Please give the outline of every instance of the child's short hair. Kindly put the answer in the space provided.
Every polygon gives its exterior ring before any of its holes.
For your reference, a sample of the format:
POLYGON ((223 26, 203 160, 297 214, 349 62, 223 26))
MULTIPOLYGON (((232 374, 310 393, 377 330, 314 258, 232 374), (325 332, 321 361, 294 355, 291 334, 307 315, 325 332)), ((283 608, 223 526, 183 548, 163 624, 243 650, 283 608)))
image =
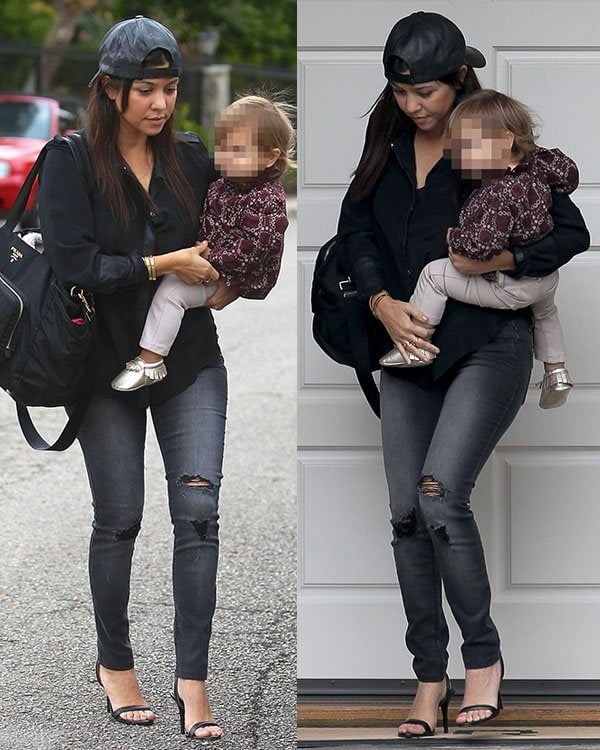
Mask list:
POLYGON ((216 116, 214 136, 216 144, 225 139, 227 132, 236 127, 252 126, 256 140, 256 144, 261 151, 269 152, 276 147, 282 153, 273 166, 265 170, 264 177, 270 180, 278 179, 290 168, 294 165, 293 156, 295 133, 290 117, 293 108, 285 103, 269 99, 264 96, 248 95, 236 100, 216 116))
POLYGON ((481 89, 471 94, 459 103, 452 112, 448 121, 448 133, 452 132, 464 118, 475 117, 482 120, 483 125, 492 129, 508 131, 514 135, 514 141, 512 149, 513 155, 521 158, 534 151, 537 146, 535 140, 535 132, 536 127, 532 111, 522 103, 500 92, 490 89, 481 89))

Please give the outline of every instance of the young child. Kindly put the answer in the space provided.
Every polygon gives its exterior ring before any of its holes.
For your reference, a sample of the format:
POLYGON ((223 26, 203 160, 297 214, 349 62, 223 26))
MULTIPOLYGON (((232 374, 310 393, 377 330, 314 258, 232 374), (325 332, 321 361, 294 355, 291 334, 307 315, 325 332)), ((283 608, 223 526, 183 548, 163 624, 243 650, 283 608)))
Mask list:
MULTIPOLYGON (((284 233, 288 225, 285 193, 280 178, 290 166, 295 131, 286 112, 286 106, 259 96, 247 96, 237 100, 220 113, 215 122, 215 164, 222 176, 209 185, 201 222, 201 238, 208 241, 209 253, 206 257, 229 286, 233 286, 246 298, 263 299, 274 286, 280 270, 284 233)), ((112 381, 111 386, 117 391, 131 391, 159 382, 168 374, 163 360, 175 341, 185 309, 203 306, 216 290, 216 284, 187 284, 171 273, 163 278, 151 304, 140 341, 141 350, 112 381)))
MULTIPOLYGON (((480 90, 461 102, 451 114, 448 125, 450 140, 448 151, 454 168, 459 169, 463 178, 475 180, 481 185, 470 194, 460 212, 459 227, 448 229, 447 240, 452 252, 485 262, 510 246, 528 244, 539 240, 554 228, 550 213, 551 191, 570 193, 578 186, 578 170, 574 162, 557 149, 544 149, 535 144, 531 112, 519 102, 494 90, 480 90)), ((558 272, 539 278, 524 277, 518 280, 498 271, 475 275, 465 275, 456 270, 449 258, 430 262, 422 271, 410 301, 426 315, 431 326, 439 325, 448 297, 470 304, 501 309, 518 309, 531 306, 534 317, 534 342, 536 358, 543 361, 545 373, 541 385, 540 407, 552 408, 565 404, 573 382, 565 366, 565 345, 554 297, 558 282, 558 272)), ((387 367, 410 367, 428 365, 434 357, 428 352, 420 350, 426 362, 411 352, 407 363, 398 348, 381 357, 380 364, 387 367)))

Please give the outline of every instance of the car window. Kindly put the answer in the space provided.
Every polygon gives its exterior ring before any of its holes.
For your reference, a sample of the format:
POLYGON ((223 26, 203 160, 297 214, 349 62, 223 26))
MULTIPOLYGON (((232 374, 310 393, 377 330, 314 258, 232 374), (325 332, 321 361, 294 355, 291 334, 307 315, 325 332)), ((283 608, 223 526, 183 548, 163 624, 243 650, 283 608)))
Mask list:
POLYGON ((51 109, 47 104, 40 102, 0 101, 0 136, 34 138, 45 140, 51 138, 51 109))

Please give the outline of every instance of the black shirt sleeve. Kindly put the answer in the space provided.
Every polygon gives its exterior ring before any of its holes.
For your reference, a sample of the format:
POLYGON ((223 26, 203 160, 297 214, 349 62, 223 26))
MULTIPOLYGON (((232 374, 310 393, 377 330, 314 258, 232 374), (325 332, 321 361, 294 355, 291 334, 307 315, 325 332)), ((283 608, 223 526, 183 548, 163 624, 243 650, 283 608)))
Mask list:
POLYGON ((514 278, 518 279, 524 276, 533 277, 541 277, 549 275, 565 264, 575 255, 588 249, 590 244, 590 236, 580 211, 568 195, 552 192, 552 205, 550 211, 554 221, 554 230, 537 242, 527 245, 516 245, 511 248, 515 258, 515 269, 506 273, 514 278))
POLYGON ((342 203, 337 233, 337 240, 340 250, 340 260, 356 286, 361 296, 367 299, 375 293, 385 288, 385 280, 379 257, 373 225, 372 200, 355 200, 351 199, 352 184, 342 203))
POLYGON ((39 203, 40 222, 43 229, 44 249, 56 274, 66 286, 80 286, 87 291, 108 294, 124 288, 140 284, 148 280, 148 275, 140 254, 131 248, 116 250, 110 255, 102 252, 95 240, 96 233, 88 180, 78 167, 67 145, 49 149, 40 178, 39 203))

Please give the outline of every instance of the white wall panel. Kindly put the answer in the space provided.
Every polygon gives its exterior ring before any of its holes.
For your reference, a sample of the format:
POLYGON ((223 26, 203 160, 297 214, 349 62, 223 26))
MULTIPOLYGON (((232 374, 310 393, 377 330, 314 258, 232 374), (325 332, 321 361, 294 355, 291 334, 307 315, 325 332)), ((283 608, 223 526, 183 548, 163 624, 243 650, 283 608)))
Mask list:
POLYGON ((364 588, 355 592, 352 596, 333 590, 326 591, 327 596, 302 595, 298 617, 298 632, 303 633, 314 633, 316 637, 311 640, 310 649, 300 649, 298 656, 298 672, 300 676, 313 679, 357 679, 392 679, 410 672, 410 660, 402 644, 406 623, 398 591, 391 588, 383 592, 364 588), (383 615, 374 617, 373 612, 383 615))
POLYGON ((300 147, 305 155, 303 161, 303 186, 344 186, 348 184, 358 159, 355 143, 362 140, 367 120, 363 115, 368 111, 385 83, 381 73, 380 54, 356 52, 341 52, 324 58, 312 53, 306 54, 299 59, 300 78, 305 104, 304 126, 300 131, 300 147), (317 117, 309 117, 313 111, 323 113, 317 117))
POLYGON ((312 446, 333 449, 342 446, 348 448, 380 447, 380 422, 374 415, 357 386, 345 389, 323 388, 303 392, 299 399, 298 424, 298 442, 300 446, 312 446))
POLYGON ((316 453, 302 454, 300 458, 300 485, 307 499, 302 518, 303 534, 311 542, 303 549, 300 585, 304 587, 333 586, 394 585, 396 580, 390 544, 391 532, 386 488, 381 457, 378 451, 357 451, 352 453, 342 452, 324 455, 316 453))
POLYGON ((600 546, 598 542, 598 489, 600 485, 600 463, 597 453, 575 451, 545 452, 523 450, 521 454, 512 454, 506 463, 509 494, 507 500, 510 511, 510 585, 551 586, 600 586, 600 546))
POLYGON ((345 188, 313 188, 309 191, 303 191, 302 201, 298 208, 298 218, 299 224, 298 243, 299 247, 310 248, 318 248, 334 235, 336 231, 340 204, 345 193, 345 188))

